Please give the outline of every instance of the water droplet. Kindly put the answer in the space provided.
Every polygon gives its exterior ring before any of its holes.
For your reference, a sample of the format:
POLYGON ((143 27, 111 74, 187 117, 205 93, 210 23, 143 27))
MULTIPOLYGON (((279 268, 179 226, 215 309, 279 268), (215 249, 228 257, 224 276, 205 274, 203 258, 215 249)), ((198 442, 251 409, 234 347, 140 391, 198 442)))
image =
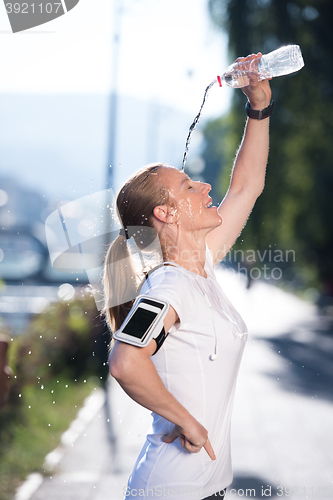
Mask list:
POLYGON ((18 397, 22 397, 21 393, 20 395, 19 393, 18 397))
POLYGON ((74 287, 70 284, 69 283, 65 283, 61 285, 60 284, 58 291, 58 297, 63 300, 69 300, 73 299, 75 295, 75 291, 74 287))
POLYGON ((44 388, 44 386, 42 384, 41 387, 42 391, 44 388))

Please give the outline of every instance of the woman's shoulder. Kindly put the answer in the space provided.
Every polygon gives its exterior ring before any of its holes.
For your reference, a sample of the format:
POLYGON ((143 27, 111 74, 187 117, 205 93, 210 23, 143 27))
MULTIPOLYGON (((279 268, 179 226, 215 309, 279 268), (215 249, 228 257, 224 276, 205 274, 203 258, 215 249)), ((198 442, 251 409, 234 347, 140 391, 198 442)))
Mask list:
POLYGON ((158 299, 165 300, 171 305, 178 315, 181 324, 183 324, 189 321, 193 316, 194 312, 193 308, 188 299, 190 292, 194 289, 190 279, 180 266, 166 265, 154 270, 149 274, 140 291, 140 294, 147 295, 158 299))
POLYGON ((187 286, 189 282, 189 278, 181 267, 171 264, 167 263, 150 271, 142 287, 142 293, 152 288, 161 287, 174 288, 172 287, 182 288, 182 285, 187 286))

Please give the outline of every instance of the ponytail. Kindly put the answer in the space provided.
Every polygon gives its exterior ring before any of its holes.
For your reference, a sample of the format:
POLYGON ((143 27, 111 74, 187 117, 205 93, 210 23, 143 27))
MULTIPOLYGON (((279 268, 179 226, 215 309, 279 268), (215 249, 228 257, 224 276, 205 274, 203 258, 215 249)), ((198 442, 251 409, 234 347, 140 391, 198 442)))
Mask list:
MULTIPOLYGON (((110 246, 106 256, 104 270, 104 313, 111 332, 119 329, 131 308, 141 286, 143 277, 137 274, 128 245, 127 238, 132 236, 138 248, 143 245, 141 227, 154 228, 154 223, 153 211, 156 206, 169 203, 168 190, 160 184, 157 170, 165 165, 161 164, 154 164, 143 168, 127 181, 118 193, 117 200, 118 214, 124 228, 110 246), (134 233, 128 236, 128 229, 131 225, 139 229, 134 233)), ((156 230, 147 231, 148 239, 152 241, 156 235, 156 230)), ((146 240, 144 247, 148 246, 146 240)))
POLYGON ((119 235, 112 243, 106 255, 104 267, 104 295, 105 299, 104 312, 108 326, 111 331, 116 331, 121 325, 126 317, 132 306, 134 301, 133 299, 137 294, 139 284, 137 281, 135 270, 125 236, 119 235))

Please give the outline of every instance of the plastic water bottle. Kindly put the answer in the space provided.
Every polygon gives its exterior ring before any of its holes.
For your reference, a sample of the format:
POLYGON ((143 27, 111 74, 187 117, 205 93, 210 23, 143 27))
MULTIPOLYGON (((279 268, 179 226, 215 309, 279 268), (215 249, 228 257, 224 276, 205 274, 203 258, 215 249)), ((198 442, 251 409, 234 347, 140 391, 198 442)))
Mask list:
POLYGON ((231 87, 236 88, 244 87, 249 85, 249 74, 255 74, 259 80, 285 75, 298 71, 304 66, 304 62, 300 47, 297 45, 284 46, 261 57, 245 62, 234 63, 229 67, 223 75, 216 77, 221 87, 223 82, 231 87))

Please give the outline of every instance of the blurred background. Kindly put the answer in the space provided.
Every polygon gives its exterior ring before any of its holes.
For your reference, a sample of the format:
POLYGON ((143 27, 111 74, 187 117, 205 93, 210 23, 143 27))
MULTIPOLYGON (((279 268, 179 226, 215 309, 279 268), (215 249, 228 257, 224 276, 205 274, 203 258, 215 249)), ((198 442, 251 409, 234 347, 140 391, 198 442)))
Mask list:
MULTIPOLYGON (((240 238, 222 265, 235 277, 240 273, 244 289, 253 288, 260 283, 280 288, 314 306, 326 341, 323 352, 330 353, 331 325, 333 313, 332 207, 333 171, 332 113, 333 109, 332 48, 332 8, 329 0, 152 0, 81 0, 71 11, 47 24, 19 33, 12 34, 4 3, 0 5, 1 80, 0 89, 0 327, 4 346, 0 389, 4 395, 11 366, 10 391, 0 410, 0 500, 8 500, 28 474, 35 471, 43 472, 43 457, 53 449, 87 396, 97 387, 105 388, 108 381, 106 360, 109 335, 95 305, 86 272, 60 272, 52 268, 45 235, 45 221, 52 213, 70 202, 106 189, 116 192, 129 175, 145 164, 157 161, 180 167, 188 129, 199 109, 206 86, 238 56, 260 51, 266 53, 286 44, 300 44, 306 66, 298 73, 271 81, 275 106, 271 122, 271 143, 266 186, 240 238)), ((245 123, 245 96, 239 91, 213 86, 198 126, 192 137, 186 169, 190 177, 211 183, 214 203, 218 204, 226 191, 233 161, 245 123)), ((332 368, 327 364, 321 380, 325 386, 333 381, 332 368)), ((322 364, 318 351, 314 371, 322 364)), ((325 390, 321 397, 330 400, 325 390)), ((281 350, 280 339, 274 345, 281 350)))
MULTIPOLYGON (((86 274, 62 276, 51 267, 46 246, 44 223, 49 214, 68 202, 108 188, 116 192, 129 175, 145 164, 159 161, 180 167, 188 129, 200 105, 205 87, 227 64, 226 47, 227 37, 214 26, 204 1, 187 2, 99 0, 98 7, 92 7, 90 2, 81 0, 76 7, 65 15, 41 27, 12 35, 4 7, 1 18, 3 52, 3 77, 0 83, 1 116, 0 120, 1 180, 0 203, 1 233, 0 276, 7 283, 17 284, 17 294, 22 282, 47 285, 68 283, 87 282, 86 274)), ((218 116, 229 108, 231 91, 217 89, 205 108, 205 118, 218 116)), ((193 139, 191 150, 192 162, 201 157, 203 134, 202 130, 193 139)), ((7 318, 17 324, 22 313, 22 304, 14 311, 16 299, 2 307, 1 313, 15 312, 15 317, 7 318)), ((52 295, 52 289, 44 287, 41 293, 52 295)))

